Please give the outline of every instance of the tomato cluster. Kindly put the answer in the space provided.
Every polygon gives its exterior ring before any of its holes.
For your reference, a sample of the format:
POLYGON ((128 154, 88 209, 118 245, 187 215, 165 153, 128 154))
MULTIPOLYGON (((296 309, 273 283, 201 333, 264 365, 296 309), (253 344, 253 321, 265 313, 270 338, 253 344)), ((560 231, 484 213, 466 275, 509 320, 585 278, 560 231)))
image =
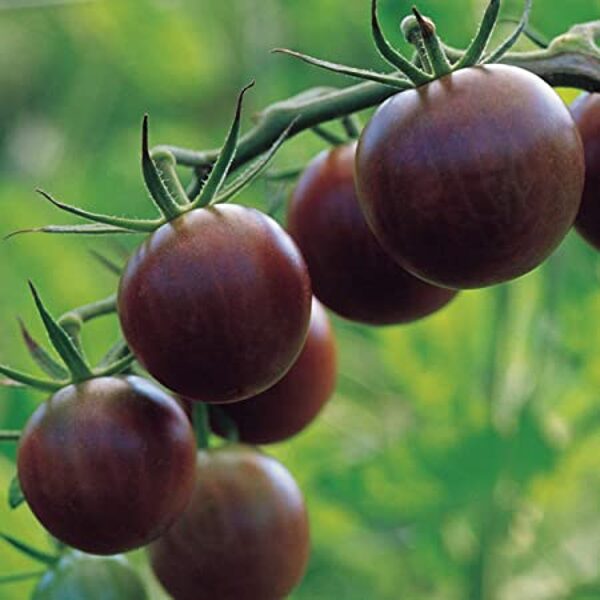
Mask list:
MULTIPOLYGON (((35 411, 23 433, 18 452, 19 481, 32 511, 55 537, 75 548, 96 554, 113 554, 148 545, 152 568, 166 590, 178 600, 273 600, 285 597, 302 578, 309 556, 309 525, 302 494, 286 468, 249 444, 268 444, 288 439, 311 424, 334 392, 337 366, 334 332, 322 304, 343 318, 372 325, 409 323, 433 314, 451 302, 459 290, 487 286, 514 279, 538 266, 557 246, 574 224, 586 238, 600 249, 600 100, 594 96, 584 97, 573 106, 575 121, 547 83, 520 68, 494 65, 466 68, 392 97, 380 106, 356 143, 349 142, 319 154, 303 172, 291 197, 286 232, 276 221, 257 210, 233 204, 193 207, 161 224, 131 256, 120 279, 117 308, 124 339, 137 361, 158 384, 132 374, 82 377, 63 387, 35 411), (241 443, 198 451, 190 418, 208 405, 210 429, 226 437, 232 427, 241 443), (584 148, 587 177, 584 191, 584 148)), ((62 575, 39 587, 37 598, 54 598, 52 590, 62 575)))

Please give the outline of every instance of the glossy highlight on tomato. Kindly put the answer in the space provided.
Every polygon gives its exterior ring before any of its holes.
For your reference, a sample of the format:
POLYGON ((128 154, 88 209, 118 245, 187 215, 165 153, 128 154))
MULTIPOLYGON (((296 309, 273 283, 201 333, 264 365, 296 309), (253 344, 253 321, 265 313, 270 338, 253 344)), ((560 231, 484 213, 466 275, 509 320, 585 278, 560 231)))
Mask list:
POLYGON ((289 472, 277 461, 249 446, 230 445, 217 449, 199 452, 195 495, 183 515, 167 533, 148 548, 152 569, 164 587, 175 600, 282 600, 302 579, 309 556, 309 524, 302 494, 289 472))
POLYGON ((147 600, 148 596, 141 578, 123 556, 99 557, 84 554, 74 551, 70 551, 61 557, 57 564, 44 574, 36 586, 30 600, 147 600))
MULTIPOLYGON (((252 444, 269 444, 287 439, 299 433, 315 419, 331 396, 335 388, 337 368, 335 338, 329 319, 323 307, 317 300, 313 300, 309 330, 302 352, 286 375, 274 386, 256 396, 237 403, 228 404, 220 407, 236 426, 240 441, 252 444)), ((211 419, 211 426, 219 433, 225 433, 220 429, 218 419, 211 419)))
POLYGON ((556 248, 572 226, 580 204, 584 180, 583 148, 577 129, 567 109, 551 87, 532 73, 513 66, 492 65, 463 69, 424 86, 398 94, 381 105, 361 135, 357 151, 356 168, 358 196, 366 219, 382 246, 407 270, 431 283, 452 288, 478 288, 513 279, 534 269, 556 248))
POLYGON ((584 146, 586 168, 585 185, 582 203, 574 226, 584 239, 600 251, 600 94, 581 94, 571 106, 571 111, 579 130, 584 146))
POLYGON ((310 163, 298 182, 290 203, 287 227, 303 254, 309 268, 314 294, 329 308, 341 316, 351 320, 373 325, 407 323, 427 316, 443 307, 455 296, 455 292, 428 284, 410 274, 396 263, 382 248, 369 228, 359 206, 354 183, 354 164, 356 144, 348 144, 321 153, 310 163))
POLYGON ((306 266, 294 242, 275 221, 256 210, 235 205, 220 205, 192 211, 161 227, 146 240, 130 259, 121 280, 118 298, 118 310, 124 335, 132 351, 152 376, 174 392, 195 400, 216 403, 237 401, 257 394, 271 386, 284 375, 300 352, 308 329, 312 293, 306 266))
POLYGON ((188 418, 174 399, 146 380, 135 376, 97 378, 61 389, 35 411, 23 432, 18 451, 18 475, 24 495, 32 511, 50 533, 68 545, 92 554, 114 554, 143 546, 162 534, 182 512, 189 501, 195 485, 195 439, 188 418))

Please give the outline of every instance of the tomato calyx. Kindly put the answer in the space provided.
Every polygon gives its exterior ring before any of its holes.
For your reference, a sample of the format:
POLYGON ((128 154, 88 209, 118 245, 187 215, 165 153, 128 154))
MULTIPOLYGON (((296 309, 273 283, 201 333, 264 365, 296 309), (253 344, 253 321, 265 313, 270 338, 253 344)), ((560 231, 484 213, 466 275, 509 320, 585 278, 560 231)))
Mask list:
POLYGON ((141 162, 143 178, 151 199, 160 214, 159 218, 143 219, 113 216, 93 212, 59 201, 46 191, 38 189, 38 193, 57 208, 92 222, 88 224, 66 225, 49 225, 37 228, 22 229, 11 233, 7 238, 24 233, 40 232, 47 233, 109 234, 120 233, 150 233, 190 211, 229 201, 263 173, 283 143, 289 136, 298 120, 291 122, 265 153, 260 156, 243 172, 227 182, 231 173, 240 140, 242 106, 245 93, 254 86, 252 82, 241 90, 237 100, 235 115, 227 137, 219 155, 198 185, 187 192, 184 188, 176 171, 176 159, 169 150, 160 148, 151 153, 149 147, 149 115, 144 115, 142 123, 142 139, 141 162))
POLYGON ((19 371, 7 365, 0 364, 0 373, 9 379, 0 383, 4 385, 21 384, 41 391, 54 392, 70 384, 76 384, 93 378, 113 375, 125 372, 133 364, 134 358, 124 342, 120 339, 108 352, 95 369, 90 365, 86 357, 79 338, 80 330, 84 322, 96 317, 114 312, 116 300, 114 294, 103 300, 74 309, 57 319, 48 311, 33 283, 28 283, 38 312, 52 346, 62 361, 57 361, 42 345, 33 338, 23 321, 19 319, 21 334, 29 354, 36 364, 49 378, 42 378, 19 371))
POLYGON ((416 7, 412 8, 413 15, 406 18, 400 26, 407 41, 417 48, 417 61, 409 60, 390 44, 383 32, 377 13, 377 0, 371 0, 371 33, 377 49, 382 58, 395 69, 395 73, 387 74, 356 68, 323 60, 285 48, 276 48, 273 52, 286 54, 323 69, 349 76, 390 86, 402 91, 424 85, 460 69, 497 62, 513 47, 521 35, 527 28, 532 4, 532 0, 526 0, 524 12, 517 26, 510 36, 493 51, 487 54, 485 53, 499 18, 501 0, 490 0, 477 32, 468 48, 452 61, 449 55, 448 48, 437 35, 434 23, 420 13, 416 7))

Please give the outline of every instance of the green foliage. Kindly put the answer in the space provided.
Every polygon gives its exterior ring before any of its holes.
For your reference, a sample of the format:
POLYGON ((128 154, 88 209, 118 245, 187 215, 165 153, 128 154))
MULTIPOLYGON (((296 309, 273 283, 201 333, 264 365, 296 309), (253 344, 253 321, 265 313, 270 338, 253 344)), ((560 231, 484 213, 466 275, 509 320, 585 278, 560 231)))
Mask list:
MULTIPOLYGON (((599 597, 600 518, 598 514, 600 437, 600 355, 594 327, 600 320, 600 263, 597 255, 573 235, 547 266, 503 289, 463 293, 448 308, 428 320, 405 327, 370 329, 334 319, 341 354, 338 393, 315 426, 295 440, 271 450, 294 472, 306 494, 312 516, 313 552, 307 577, 293 599, 396 600, 400 598, 438 600, 581 600, 599 597)), ((107 0, 54 7, 11 9, 11 1, 0 3, 0 204, 3 208, 0 234, 56 221, 56 212, 32 192, 38 185, 91 211, 152 218, 139 167, 139 121, 144 112, 151 114, 153 141, 202 149, 220 144, 229 123, 235 94, 249 80, 257 76, 257 88, 246 98, 246 118, 270 102, 318 85, 348 85, 346 80, 267 53, 273 47, 282 45, 377 71, 384 67, 369 39, 369 2, 336 0, 224 0, 220 2, 107 0)), ((87 249, 118 257, 111 241, 65 236, 24 236, 1 244, 0 359, 29 372, 33 368, 12 316, 20 314, 36 339, 45 339, 25 282, 32 278, 55 313, 105 297, 115 289, 115 278, 86 253, 87 249)), ((25 506, 11 512, 6 496, 14 470, 14 445, 0 445, 0 530, 40 548, 49 548, 46 537, 25 506)), ((485 2, 425 0, 418 7, 437 21, 440 33, 453 46, 467 46, 485 2)), ((536 0, 530 23, 549 37, 600 14, 600 0, 536 0)), ((1 428, 21 428, 43 394, 18 388, 0 389, 1 428)), ((116 320, 110 317, 85 326, 84 339, 94 365, 118 336, 116 320)), ((271 169, 296 168, 323 146, 316 136, 305 134, 286 145, 271 169)), ((403 46, 397 2, 379 0, 382 24, 393 45, 403 46)), ((37 566, 5 544, 0 547, 0 575, 30 571, 37 566)), ((0 600, 22 600, 32 591, 35 580, 0 586, 0 600)), ((257 182, 240 200, 267 209, 266 186, 257 182)), ((153 587, 153 598, 164 598, 138 555, 136 564, 153 587)), ((523 2, 504 2, 506 15, 520 16, 523 2)), ((498 27, 498 42, 515 26, 498 27)), ((123 236, 123 244, 132 248, 138 236, 123 236)))

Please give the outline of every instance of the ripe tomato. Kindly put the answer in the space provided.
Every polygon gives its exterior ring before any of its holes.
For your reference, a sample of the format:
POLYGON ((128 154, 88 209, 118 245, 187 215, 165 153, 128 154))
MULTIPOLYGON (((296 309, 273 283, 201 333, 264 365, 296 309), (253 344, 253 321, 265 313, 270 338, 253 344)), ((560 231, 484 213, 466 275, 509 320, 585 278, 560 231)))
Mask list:
POLYGON ((295 244, 276 222, 256 210, 234 205, 220 205, 213 208, 194 210, 161 227, 147 239, 131 258, 121 279, 118 301, 118 310, 124 335, 131 349, 150 374, 168 388, 186 397, 209 402, 232 402, 252 396, 271 386, 285 374, 301 350, 309 323, 311 300, 310 282, 305 264, 295 244))
MULTIPOLYGON (((284 377, 272 387, 256 396, 238 403, 223 405, 221 408, 237 427, 240 440, 252 444, 268 444, 286 439, 296 434, 312 422, 334 391, 336 376, 336 352, 334 335, 326 313, 319 301, 313 300, 311 319, 305 344, 299 357, 284 377)), ((210 423, 216 431, 222 433, 216 419, 210 423)))
POLYGON ((76 552, 70 552, 62 557, 57 564, 43 575, 33 592, 32 600, 147 600, 148 596, 141 578, 123 556, 101 557, 96 557, 76 552))
POLYGON ((35 411, 23 432, 18 451, 18 473, 23 492, 33 512, 50 533, 68 545, 93 554, 112 554, 143 546, 163 533, 181 513, 190 499, 195 483, 195 438, 188 419, 175 400, 142 378, 129 376, 100 378, 62 388, 35 411))
POLYGON ((411 275, 397 264, 381 247, 367 225, 357 200, 354 182, 354 162, 356 143, 320 153, 311 163, 301 177, 292 197, 288 218, 288 229, 300 248, 309 268, 314 294, 330 309, 342 316, 355 321, 378 325, 410 322, 430 314, 448 303, 455 296, 454 292, 427 284, 411 275))
POLYGON ((583 141, 585 154, 586 170, 585 185, 582 202, 575 226, 578 232, 591 244, 600 250, 600 94, 583 94, 571 105, 571 111, 576 122, 583 141))
POLYGON ((248 446, 232 445, 213 450, 199 452, 196 491, 183 516, 158 540, 149 547, 151 566, 165 589, 177 600, 279 600, 285 598, 302 578, 309 556, 309 525, 302 495, 294 479, 280 463, 248 446))
POLYGON ((512 66, 492 65, 461 70, 419 88, 398 94, 381 105, 363 132, 358 146, 356 163, 359 200, 368 222, 383 247, 407 270, 432 283, 452 288, 477 288, 513 279, 533 269, 555 249, 572 226, 580 204, 584 178, 583 148, 576 127, 567 109, 551 87, 530 72, 512 66))

